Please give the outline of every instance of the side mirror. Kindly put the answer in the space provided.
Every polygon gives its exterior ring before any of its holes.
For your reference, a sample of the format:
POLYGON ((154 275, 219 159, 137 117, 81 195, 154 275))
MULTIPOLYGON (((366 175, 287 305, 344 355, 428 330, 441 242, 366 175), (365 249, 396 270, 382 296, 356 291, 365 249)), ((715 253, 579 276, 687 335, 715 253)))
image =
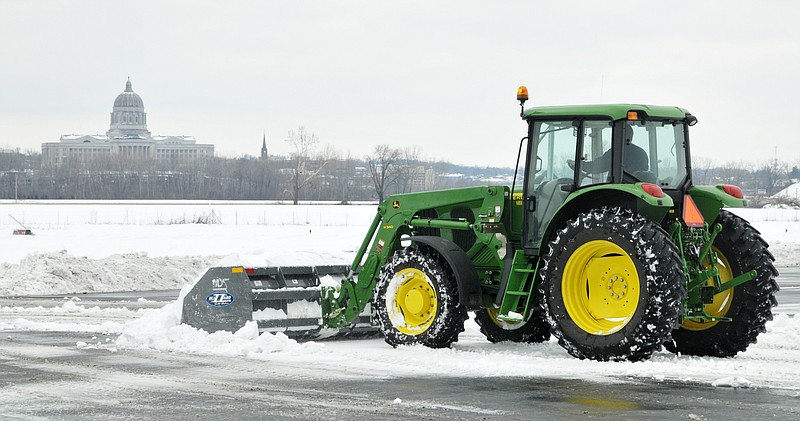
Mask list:
POLYGON ((536 158, 535 171, 537 173, 541 171, 542 167, 542 160, 541 158, 537 156, 536 158))

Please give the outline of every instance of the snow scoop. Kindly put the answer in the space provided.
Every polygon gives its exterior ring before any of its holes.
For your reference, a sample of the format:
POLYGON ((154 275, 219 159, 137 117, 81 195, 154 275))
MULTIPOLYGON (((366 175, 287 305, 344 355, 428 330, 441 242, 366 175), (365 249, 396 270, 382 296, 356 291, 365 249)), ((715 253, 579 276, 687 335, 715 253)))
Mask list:
POLYGON ((210 268, 193 287, 184 299, 181 322, 209 332, 224 331, 235 332, 250 321, 256 321, 260 332, 281 332, 294 339, 314 339, 338 336, 370 336, 379 334, 379 329, 373 323, 371 307, 367 307, 347 328, 323 328, 323 319, 321 303, 321 286, 337 286, 349 273, 349 267, 342 266, 303 266, 247 268, 240 266, 210 268))

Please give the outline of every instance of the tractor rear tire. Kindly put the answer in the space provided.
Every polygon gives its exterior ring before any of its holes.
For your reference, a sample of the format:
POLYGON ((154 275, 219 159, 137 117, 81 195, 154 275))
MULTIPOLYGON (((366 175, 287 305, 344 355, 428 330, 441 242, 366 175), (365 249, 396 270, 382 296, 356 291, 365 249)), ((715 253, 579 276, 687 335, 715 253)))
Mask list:
POLYGON ((433 348, 445 348, 458 340, 458 335, 464 331, 464 322, 467 318, 467 311, 458 301, 458 285, 452 270, 443 258, 436 252, 423 246, 406 248, 395 253, 381 270, 376 284, 373 305, 386 342, 392 346, 420 344, 433 348))
POLYGON ((677 248, 668 235, 658 224, 630 210, 616 207, 605 207, 580 214, 555 235, 544 258, 540 285, 541 301, 553 334, 558 340, 559 344, 575 357, 602 361, 615 360, 636 361, 646 359, 670 338, 670 333, 677 327, 682 310, 682 301, 685 297, 685 278, 677 248))
POLYGON ((538 306, 528 320, 524 322, 512 323, 502 321, 497 319, 497 309, 491 308, 477 311, 475 315, 475 321, 480 327, 480 331, 490 342, 495 343, 507 341, 522 343, 540 343, 546 341, 550 338, 550 328, 542 310, 538 306))
POLYGON ((717 265, 723 282, 755 268, 758 273, 756 278, 717 295, 716 303, 706 304, 706 312, 710 315, 733 318, 730 322, 722 321, 701 323, 692 321, 684 321, 679 329, 672 333, 673 342, 666 343, 667 350, 681 354, 701 356, 731 357, 744 350, 751 344, 756 342, 759 334, 766 331, 765 323, 773 318, 772 307, 778 304, 774 294, 779 290, 776 280, 778 273, 773 264, 774 258, 768 250, 768 246, 757 231, 745 220, 727 211, 722 211, 716 222, 721 224, 723 228, 714 241, 713 248, 719 257, 717 265))

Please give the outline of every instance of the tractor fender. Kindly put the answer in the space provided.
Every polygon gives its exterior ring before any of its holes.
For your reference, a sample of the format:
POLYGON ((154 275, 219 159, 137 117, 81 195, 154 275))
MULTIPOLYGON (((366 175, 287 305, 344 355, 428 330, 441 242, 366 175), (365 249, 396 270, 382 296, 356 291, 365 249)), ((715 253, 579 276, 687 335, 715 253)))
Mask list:
POLYGON ((565 202, 559 207, 548 224, 540 246, 543 250, 552 235, 570 219, 575 218, 580 213, 604 206, 616 206, 630 209, 641 214, 654 221, 661 221, 665 216, 674 203, 671 197, 666 195, 659 198, 647 194, 641 187, 642 183, 633 184, 603 184, 580 189, 569 196, 565 202))
POLYGON ((452 270, 457 282, 459 293, 459 303, 468 308, 481 308, 483 304, 481 287, 474 264, 464 251, 452 241, 440 237, 432 236, 411 236, 406 239, 416 243, 423 244, 431 248, 443 256, 445 260, 452 270))
POLYGON ((745 207, 748 203, 746 199, 742 198, 737 198, 727 193, 723 189, 723 185, 715 186, 691 186, 688 192, 698 207, 701 213, 707 222, 712 223, 717 219, 723 207, 745 207))

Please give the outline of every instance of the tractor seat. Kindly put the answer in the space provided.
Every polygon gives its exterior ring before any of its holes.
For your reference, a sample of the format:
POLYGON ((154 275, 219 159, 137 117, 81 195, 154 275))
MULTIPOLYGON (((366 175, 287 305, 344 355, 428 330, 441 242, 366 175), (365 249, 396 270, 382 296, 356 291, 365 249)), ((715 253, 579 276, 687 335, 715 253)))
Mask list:
POLYGON ((537 219, 542 220, 549 219, 561 205, 569 194, 569 192, 561 190, 561 186, 569 185, 574 181, 570 178, 560 178, 544 182, 538 189, 538 203, 546 205, 543 207, 537 206, 536 215, 537 213, 537 219))

